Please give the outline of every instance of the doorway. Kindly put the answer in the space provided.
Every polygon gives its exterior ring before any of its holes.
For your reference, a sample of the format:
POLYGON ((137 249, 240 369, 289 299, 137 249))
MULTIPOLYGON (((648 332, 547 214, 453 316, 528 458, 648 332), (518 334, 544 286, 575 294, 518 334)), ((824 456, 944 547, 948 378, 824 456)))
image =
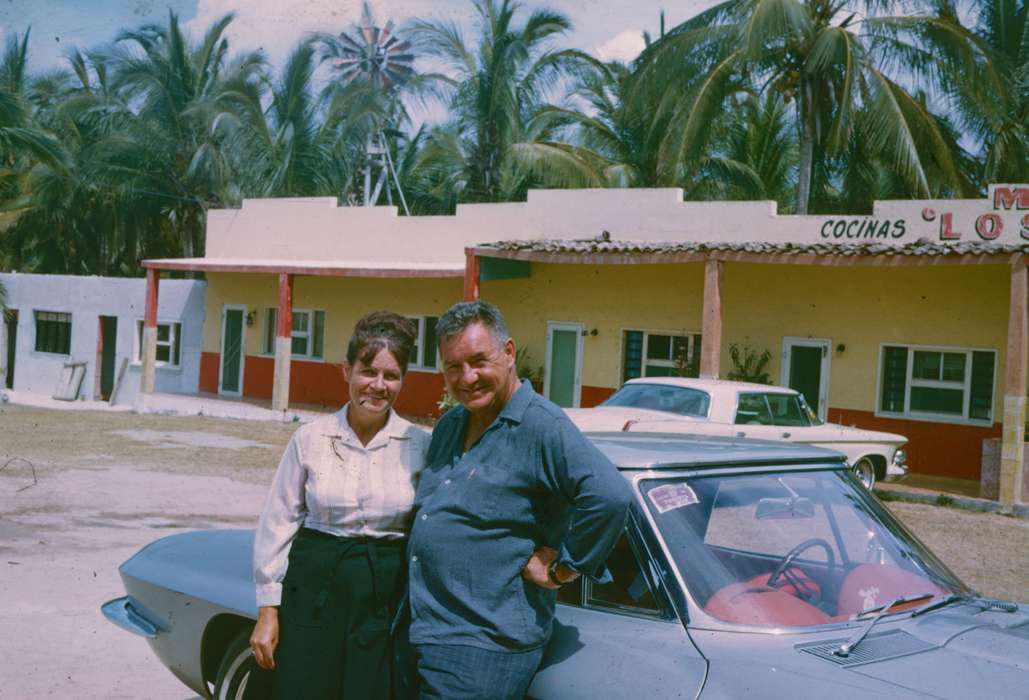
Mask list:
POLYGON ((6 333, 6 365, 5 388, 14 390, 14 378, 17 342, 18 312, 16 309, 8 309, 4 314, 4 321, 6 333))
POLYGON ((99 369, 98 388, 99 400, 108 401, 113 390, 115 378, 115 360, 117 345, 117 317, 111 316, 99 316, 97 363, 99 369))
POLYGON ((825 339, 786 337, 783 340, 783 358, 780 385, 799 391, 822 422, 826 420, 828 405, 828 390, 831 340, 825 339))
POLYGON ((222 336, 221 359, 219 374, 219 394, 242 396, 242 384, 244 356, 243 352, 245 327, 246 307, 237 305, 224 305, 222 319, 222 336))
POLYGON ((547 322, 547 346, 544 382, 544 395, 559 406, 576 409, 580 405, 581 385, 581 374, 584 327, 581 323, 547 322))

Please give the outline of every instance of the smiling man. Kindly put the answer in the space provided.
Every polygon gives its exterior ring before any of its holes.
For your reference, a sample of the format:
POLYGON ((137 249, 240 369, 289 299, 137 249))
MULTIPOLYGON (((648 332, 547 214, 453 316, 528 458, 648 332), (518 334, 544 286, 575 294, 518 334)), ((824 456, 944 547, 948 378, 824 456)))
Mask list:
POLYGON ((446 386, 461 405, 443 416, 436 426, 416 496, 416 514, 409 544, 411 639, 416 651, 421 699, 521 700, 538 666, 551 630, 557 589, 584 574, 601 581, 610 580, 603 564, 626 521, 630 491, 614 466, 578 431, 559 407, 535 393, 529 381, 518 381, 515 359, 516 349, 499 309, 484 301, 457 303, 440 318, 437 327, 446 386))

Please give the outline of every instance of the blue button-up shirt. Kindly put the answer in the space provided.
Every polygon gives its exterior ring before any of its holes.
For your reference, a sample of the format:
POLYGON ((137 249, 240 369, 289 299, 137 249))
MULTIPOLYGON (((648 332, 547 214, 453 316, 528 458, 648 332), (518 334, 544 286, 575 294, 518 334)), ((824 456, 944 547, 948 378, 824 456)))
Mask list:
POLYGON ((603 564, 625 524, 631 495, 627 484, 610 461, 583 436, 559 407, 535 393, 525 380, 498 416, 467 453, 462 448, 469 413, 461 406, 445 414, 436 425, 415 498, 415 517, 409 544, 411 640, 414 644, 461 644, 496 650, 526 650, 545 644, 550 633, 557 593, 521 579, 521 571, 535 549, 545 544, 559 550, 561 562, 600 581, 609 578, 603 564))

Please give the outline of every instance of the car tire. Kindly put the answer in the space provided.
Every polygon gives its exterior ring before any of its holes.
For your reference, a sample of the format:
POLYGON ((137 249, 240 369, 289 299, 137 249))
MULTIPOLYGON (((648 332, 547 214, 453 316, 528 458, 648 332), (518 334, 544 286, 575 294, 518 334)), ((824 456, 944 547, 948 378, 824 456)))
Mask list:
POLYGON ((249 641, 252 630, 248 627, 233 639, 223 656, 217 672, 213 696, 214 700, 242 700, 252 671, 257 666, 249 641))
POLYGON ((862 457, 853 465, 852 469, 857 477, 868 490, 872 490, 876 482, 876 471, 875 466, 871 459, 867 457, 862 457))

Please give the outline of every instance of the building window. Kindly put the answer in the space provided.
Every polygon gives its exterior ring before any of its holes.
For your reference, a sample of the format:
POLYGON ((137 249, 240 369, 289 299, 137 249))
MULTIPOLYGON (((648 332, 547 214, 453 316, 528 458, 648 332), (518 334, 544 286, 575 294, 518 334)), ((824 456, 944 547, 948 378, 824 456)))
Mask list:
POLYGON ((637 330, 624 331, 623 343, 624 347, 622 381, 643 377, 660 377, 673 376, 698 377, 701 345, 701 334, 675 334, 637 330))
MULTIPOLYGON (((320 359, 324 358, 325 310, 301 310, 293 309, 292 316, 291 353, 294 357, 320 359)), ((267 308, 265 315, 264 353, 274 355, 277 326, 277 308, 267 308)))
POLYGON ((882 347, 879 413, 924 417, 957 419, 992 422, 994 377, 996 364, 996 352, 991 350, 888 345, 882 347))
POLYGON ((409 368, 418 370, 437 371, 438 339, 436 333, 437 317, 431 316, 407 317, 418 326, 416 340, 409 363, 409 368))
MULTIPOLYGON (((156 361, 157 366, 169 366, 176 367, 180 366, 181 352, 181 322, 159 322, 157 324, 156 361)), ((135 347, 134 356, 137 363, 142 361, 143 335, 144 322, 137 319, 136 326, 135 347)))
POLYGON ((64 355, 70 355, 70 346, 72 322, 70 313, 43 311, 35 311, 35 351, 64 355))

